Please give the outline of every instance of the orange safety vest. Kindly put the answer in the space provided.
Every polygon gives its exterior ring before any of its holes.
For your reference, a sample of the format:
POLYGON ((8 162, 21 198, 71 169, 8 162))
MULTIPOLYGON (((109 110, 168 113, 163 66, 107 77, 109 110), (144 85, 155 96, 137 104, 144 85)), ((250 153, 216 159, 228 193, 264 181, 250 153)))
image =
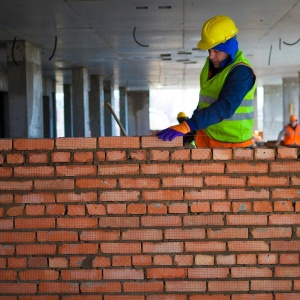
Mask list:
POLYGON ((285 132, 284 145, 296 145, 300 146, 300 126, 298 123, 295 128, 295 129, 292 128, 290 124, 285 126, 285 132))

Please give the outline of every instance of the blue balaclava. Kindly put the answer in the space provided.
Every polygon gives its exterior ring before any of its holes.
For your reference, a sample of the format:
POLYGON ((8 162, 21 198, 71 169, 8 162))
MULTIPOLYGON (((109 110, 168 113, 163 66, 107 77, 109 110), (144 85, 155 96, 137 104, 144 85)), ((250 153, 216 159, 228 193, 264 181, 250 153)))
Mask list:
MULTIPOLYGON (((236 35, 225 42, 224 43, 220 43, 211 49, 216 50, 224 52, 228 54, 230 59, 228 60, 230 61, 226 60, 225 59, 224 64, 226 61, 226 65, 228 62, 229 64, 233 62, 235 58, 235 56, 238 50, 238 42, 236 38, 236 35)), ((222 61, 221 67, 223 68, 224 66, 222 61)))

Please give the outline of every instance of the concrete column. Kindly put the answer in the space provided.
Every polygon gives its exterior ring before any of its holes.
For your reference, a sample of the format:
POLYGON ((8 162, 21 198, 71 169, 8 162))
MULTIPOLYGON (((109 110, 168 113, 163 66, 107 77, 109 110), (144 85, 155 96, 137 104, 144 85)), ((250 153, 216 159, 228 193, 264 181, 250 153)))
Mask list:
POLYGON ((263 125, 264 141, 272 141, 277 140, 279 132, 282 130, 283 126, 283 89, 282 85, 264 85, 264 106, 263 121, 263 125))
POLYGON ((74 137, 90 137, 89 115, 88 94, 88 70, 84 67, 72 68, 72 93, 73 115, 73 133, 74 137))
POLYGON ((44 137, 51 138, 57 137, 56 136, 56 105, 55 100, 56 102, 55 91, 55 83, 49 78, 43 78, 43 108, 44 130, 44 137))
POLYGON ((72 106, 71 87, 71 85, 69 84, 65 84, 63 85, 64 103, 64 121, 65 137, 73 137, 73 117, 72 110, 73 112, 72 106))
POLYGON ((294 77, 290 78, 283 78, 283 118, 284 124, 289 123, 289 119, 291 114, 298 114, 299 112, 299 92, 298 81, 298 77, 294 77))
POLYGON ((42 86, 41 49, 25 41, 16 41, 15 43, 11 42, 7 43, 7 51, 8 61, 7 65, 8 71, 9 111, 9 136, 12 138, 42 138, 44 134, 43 127, 43 109, 42 86))
MULTIPOLYGON (((105 105, 105 136, 111 136, 115 135, 116 122, 114 118, 106 104, 105 105)), ((104 81, 104 101, 110 103, 111 107, 115 110, 114 96, 114 85, 112 81, 106 81, 108 80, 104 81)))
MULTIPOLYGON (((119 91, 120 99, 119 97, 120 109, 120 121, 125 130, 126 134, 128 134, 128 104, 127 91, 125 87, 119 87, 119 91)), ((121 135, 122 135, 122 131, 120 130, 121 135)))
POLYGON ((93 137, 100 136, 104 136, 105 134, 104 111, 104 97, 103 80, 103 76, 97 75, 91 75, 90 78, 90 87, 89 102, 90 120, 91 136, 93 137))
POLYGON ((128 127, 129 125, 128 135, 133 136, 145 136, 150 135, 149 109, 149 91, 130 91, 127 93, 128 97, 128 116, 129 122, 128 127))

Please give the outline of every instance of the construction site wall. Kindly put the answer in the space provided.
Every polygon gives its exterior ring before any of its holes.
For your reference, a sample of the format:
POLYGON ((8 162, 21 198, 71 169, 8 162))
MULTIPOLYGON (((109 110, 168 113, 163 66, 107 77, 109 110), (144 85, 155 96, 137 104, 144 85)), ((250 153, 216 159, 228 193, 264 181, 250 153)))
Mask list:
POLYGON ((300 173, 299 148, 211 149, 192 149, 183 147, 181 137, 171 142, 163 142, 152 136, 138 137, 61 138, 53 139, 1 139, 0 145, 0 300, 300 300, 300 268, 299 264, 300 242, 300 173))

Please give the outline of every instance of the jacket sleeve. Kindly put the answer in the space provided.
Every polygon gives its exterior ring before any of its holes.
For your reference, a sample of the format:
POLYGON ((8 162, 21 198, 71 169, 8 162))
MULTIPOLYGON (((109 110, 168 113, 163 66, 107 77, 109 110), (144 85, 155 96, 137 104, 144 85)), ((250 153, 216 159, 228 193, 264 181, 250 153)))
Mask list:
POLYGON ((245 65, 236 65, 228 75, 226 79, 223 87, 219 95, 218 99, 207 108, 199 109, 195 110, 191 119, 187 120, 187 122, 192 131, 197 130, 204 129, 211 125, 216 124, 222 121, 222 120, 230 118, 234 114, 235 110, 239 107, 245 95, 250 91, 253 86, 255 82, 255 78, 253 72, 251 68, 245 65))

